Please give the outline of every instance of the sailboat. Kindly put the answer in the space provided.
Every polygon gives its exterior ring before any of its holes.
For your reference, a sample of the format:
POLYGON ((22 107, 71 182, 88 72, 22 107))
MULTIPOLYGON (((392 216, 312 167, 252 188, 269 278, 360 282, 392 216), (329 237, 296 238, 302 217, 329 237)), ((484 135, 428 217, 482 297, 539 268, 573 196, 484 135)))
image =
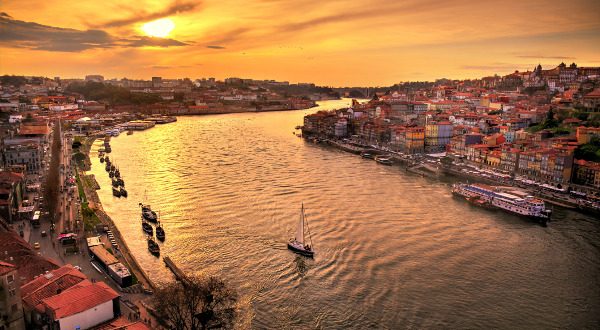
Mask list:
POLYGON ((312 240, 308 226, 308 221, 306 218, 304 210, 303 204, 302 202, 300 217, 295 237, 290 240, 287 245, 289 249, 297 253, 310 257, 314 257, 314 252, 312 248, 312 240), (305 220, 308 231, 309 238, 311 245, 305 244, 304 226, 305 220))

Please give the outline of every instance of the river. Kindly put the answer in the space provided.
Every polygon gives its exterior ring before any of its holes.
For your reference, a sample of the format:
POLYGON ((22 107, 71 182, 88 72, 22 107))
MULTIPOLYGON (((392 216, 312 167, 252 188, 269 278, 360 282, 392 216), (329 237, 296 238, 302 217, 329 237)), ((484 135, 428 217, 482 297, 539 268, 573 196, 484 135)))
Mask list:
POLYGON ((321 102, 319 108, 297 111, 179 117, 177 122, 113 138, 111 158, 119 168, 129 194, 128 199, 112 197, 108 175, 97 157, 98 141, 92 150, 92 170, 102 188, 98 192, 104 208, 118 226, 138 261, 155 282, 172 281, 173 276, 161 260, 167 254, 188 274, 220 276, 239 292, 239 328, 342 328, 597 328, 600 324, 600 220, 565 209, 555 210, 553 221, 546 228, 502 212, 476 208, 451 196, 448 183, 412 175, 397 167, 387 167, 338 150, 306 142, 293 134, 295 126, 301 125, 303 116, 321 109, 337 108, 347 104, 348 100, 321 102), (141 227, 139 202, 146 202, 159 212, 167 237, 161 248, 160 260, 149 254, 141 227), (305 206, 316 255, 314 260, 299 256, 286 249, 286 241, 294 234, 302 202, 305 206))

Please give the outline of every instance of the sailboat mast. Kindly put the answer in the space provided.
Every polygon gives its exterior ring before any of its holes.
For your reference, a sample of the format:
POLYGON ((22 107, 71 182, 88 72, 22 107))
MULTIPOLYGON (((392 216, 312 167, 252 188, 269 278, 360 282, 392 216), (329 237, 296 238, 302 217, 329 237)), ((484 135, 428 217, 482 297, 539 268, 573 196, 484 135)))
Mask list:
POLYGON ((309 237, 311 244, 311 249, 314 249, 314 246, 312 241, 312 237, 310 233, 309 225, 308 224, 308 220, 307 220, 305 215, 303 205, 302 208, 303 217, 306 223, 308 234, 309 232, 309 237))

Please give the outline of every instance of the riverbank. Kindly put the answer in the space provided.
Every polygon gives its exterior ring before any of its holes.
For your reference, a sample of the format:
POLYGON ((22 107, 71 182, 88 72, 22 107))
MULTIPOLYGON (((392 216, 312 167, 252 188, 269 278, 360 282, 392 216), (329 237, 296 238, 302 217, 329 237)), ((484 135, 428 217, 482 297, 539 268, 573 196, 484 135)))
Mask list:
POLYGON ((548 203, 553 205, 586 213, 596 214, 600 213, 600 209, 596 209, 592 207, 587 207, 577 200, 567 195, 560 195, 556 193, 543 191, 538 187, 530 187, 519 183, 512 179, 504 178, 495 178, 491 176, 484 176, 472 174, 464 170, 460 166, 444 165, 436 161, 435 157, 429 157, 426 155, 401 155, 392 151, 383 149, 378 149, 374 146, 362 147, 334 140, 326 139, 322 139, 308 138, 308 140, 318 143, 323 143, 341 150, 355 154, 361 154, 365 152, 373 153, 374 155, 383 154, 389 154, 391 159, 395 165, 402 166, 409 172, 436 180, 443 176, 451 176, 463 179, 485 183, 492 185, 511 185, 525 190, 548 203), (432 165, 428 162, 433 162, 437 165, 432 165))
MULTIPOLYGON (((155 290, 156 286, 145 272, 131 252, 131 251, 117 226, 108 214, 103 209, 102 204, 96 191, 96 187, 98 184, 94 179, 92 184, 89 180, 80 180, 83 190, 85 200, 81 202, 87 201, 89 209, 93 211, 103 226, 108 227, 112 232, 118 244, 120 254, 131 272, 135 275, 142 287, 143 291, 147 289, 155 290)), ((97 137, 92 140, 89 148, 84 149, 87 162, 91 166, 89 154, 91 149, 91 146, 97 137)), ((80 177, 88 177, 85 171, 81 169, 78 172, 80 177)))

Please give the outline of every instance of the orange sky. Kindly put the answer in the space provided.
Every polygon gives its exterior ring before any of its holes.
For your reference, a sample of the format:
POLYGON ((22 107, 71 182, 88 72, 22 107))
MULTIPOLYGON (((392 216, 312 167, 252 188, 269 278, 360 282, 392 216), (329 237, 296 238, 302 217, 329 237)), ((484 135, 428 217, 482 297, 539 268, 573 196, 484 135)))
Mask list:
POLYGON ((0 5, 0 74, 16 74, 70 77, 82 77, 87 74, 101 74, 108 78, 148 78, 158 75, 166 78, 235 77, 284 80, 335 86, 384 86, 402 81, 447 78, 472 78, 533 68, 538 62, 547 67, 574 62, 581 66, 600 66, 600 0, 546 1, 498 1, 358 0, 346 1, 298 0, 138 1, 125 4, 121 1, 3 0, 0 5), (141 31, 141 24, 161 18, 170 18, 176 26, 166 39, 149 38, 141 31))

